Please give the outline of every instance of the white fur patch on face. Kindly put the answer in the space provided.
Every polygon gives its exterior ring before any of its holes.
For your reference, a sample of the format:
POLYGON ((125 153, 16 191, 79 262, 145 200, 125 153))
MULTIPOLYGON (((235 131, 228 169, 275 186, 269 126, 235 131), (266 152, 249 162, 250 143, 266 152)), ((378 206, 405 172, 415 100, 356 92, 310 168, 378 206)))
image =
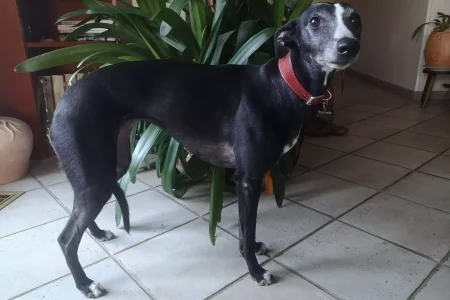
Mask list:
POLYGON ((345 11, 344 7, 340 4, 335 4, 335 12, 336 20, 337 24, 335 33, 334 34, 334 38, 337 40, 347 37, 348 38, 352 38, 354 39, 355 37, 345 24, 343 18, 344 13, 345 11))

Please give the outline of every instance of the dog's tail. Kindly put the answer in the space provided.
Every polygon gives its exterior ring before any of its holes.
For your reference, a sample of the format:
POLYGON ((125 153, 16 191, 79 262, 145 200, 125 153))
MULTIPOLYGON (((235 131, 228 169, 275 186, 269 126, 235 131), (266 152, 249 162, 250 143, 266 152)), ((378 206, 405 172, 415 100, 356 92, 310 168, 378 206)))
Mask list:
POLYGON ((114 194, 122 212, 124 227, 125 230, 128 234, 130 229, 129 209, 127 201, 125 195, 124 191, 122 190, 118 184, 115 184, 113 190, 113 194, 114 194))

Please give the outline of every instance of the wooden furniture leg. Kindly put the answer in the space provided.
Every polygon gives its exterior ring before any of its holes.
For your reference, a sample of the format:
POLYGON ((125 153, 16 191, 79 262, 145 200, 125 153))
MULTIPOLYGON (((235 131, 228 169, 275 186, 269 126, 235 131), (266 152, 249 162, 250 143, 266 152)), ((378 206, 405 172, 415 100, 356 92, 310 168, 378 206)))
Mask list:
POLYGON ((433 72, 430 72, 427 77, 427 79, 425 87, 422 95, 421 102, 421 107, 424 108, 427 106, 428 102, 432 92, 434 84, 437 74, 433 72))

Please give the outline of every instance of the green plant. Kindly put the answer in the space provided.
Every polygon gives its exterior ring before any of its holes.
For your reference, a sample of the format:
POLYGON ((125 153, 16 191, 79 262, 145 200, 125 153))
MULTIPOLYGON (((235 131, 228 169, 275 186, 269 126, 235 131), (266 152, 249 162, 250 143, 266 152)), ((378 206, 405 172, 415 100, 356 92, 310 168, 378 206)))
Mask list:
MULTIPOLYGON (((299 1, 293 9, 286 7, 283 0, 274 0, 272 5, 265 0, 216 0, 212 7, 199 0, 172 0, 166 8, 166 0, 137 0, 139 7, 134 7, 127 0, 118 0, 123 6, 115 6, 95 0, 81 0, 88 8, 69 13, 61 17, 58 22, 78 16, 86 15, 86 19, 77 25, 77 29, 66 38, 69 40, 93 28, 102 28, 106 30, 98 37, 115 37, 120 43, 97 43, 80 45, 57 50, 28 59, 17 66, 16 72, 32 72, 65 64, 78 62, 78 68, 75 74, 97 65, 104 67, 113 64, 131 61, 168 58, 192 61, 203 64, 261 64, 274 56, 273 41, 267 42, 284 22, 297 17, 311 4, 310 0, 299 1), (98 22, 105 19, 112 20, 111 24, 98 22), (187 21, 182 18, 182 12, 187 16, 187 21), (97 22, 87 23, 92 20, 97 22)), ((208 177, 212 178, 210 233, 211 242, 215 244, 215 232, 217 224, 220 220, 225 182, 225 170, 208 164, 189 154, 178 142, 157 126, 139 121, 131 130, 130 139, 132 151, 132 160, 128 171, 121 180, 120 185, 125 191, 130 181, 135 182, 137 173, 143 164, 149 166, 149 152, 156 156, 155 167, 163 188, 166 192, 176 197, 182 197, 189 187, 208 177), (181 164, 181 168, 176 165, 178 160, 181 164)), ((298 157, 300 145, 298 143, 292 150, 283 156, 279 163, 272 170, 277 202, 280 206, 284 195, 284 179, 292 170, 298 157)), ((120 208, 116 205, 116 222, 118 226, 122 218, 120 208)))
POLYGON ((427 22, 422 24, 418 27, 415 30, 412 35, 411 39, 417 38, 427 24, 434 24, 434 28, 433 31, 436 32, 441 32, 450 30, 450 15, 442 13, 443 12, 438 12, 437 14, 437 18, 430 22, 427 22))

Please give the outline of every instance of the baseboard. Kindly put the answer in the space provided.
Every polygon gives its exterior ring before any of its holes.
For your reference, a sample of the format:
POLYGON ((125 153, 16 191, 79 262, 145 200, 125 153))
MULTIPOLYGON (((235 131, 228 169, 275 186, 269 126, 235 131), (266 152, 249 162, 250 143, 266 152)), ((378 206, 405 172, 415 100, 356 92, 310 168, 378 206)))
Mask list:
MULTIPOLYGON (((407 99, 420 100, 422 96, 422 91, 414 91, 397 85, 392 83, 387 82, 369 75, 361 73, 357 71, 351 69, 347 69, 346 72, 350 76, 358 78, 367 82, 380 88, 388 91, 399 96, 407 99)), ((431 95, 430 99, 434 100, 439 99, 443 99, 446 93, 445 91, 433 91, 431 95)))

